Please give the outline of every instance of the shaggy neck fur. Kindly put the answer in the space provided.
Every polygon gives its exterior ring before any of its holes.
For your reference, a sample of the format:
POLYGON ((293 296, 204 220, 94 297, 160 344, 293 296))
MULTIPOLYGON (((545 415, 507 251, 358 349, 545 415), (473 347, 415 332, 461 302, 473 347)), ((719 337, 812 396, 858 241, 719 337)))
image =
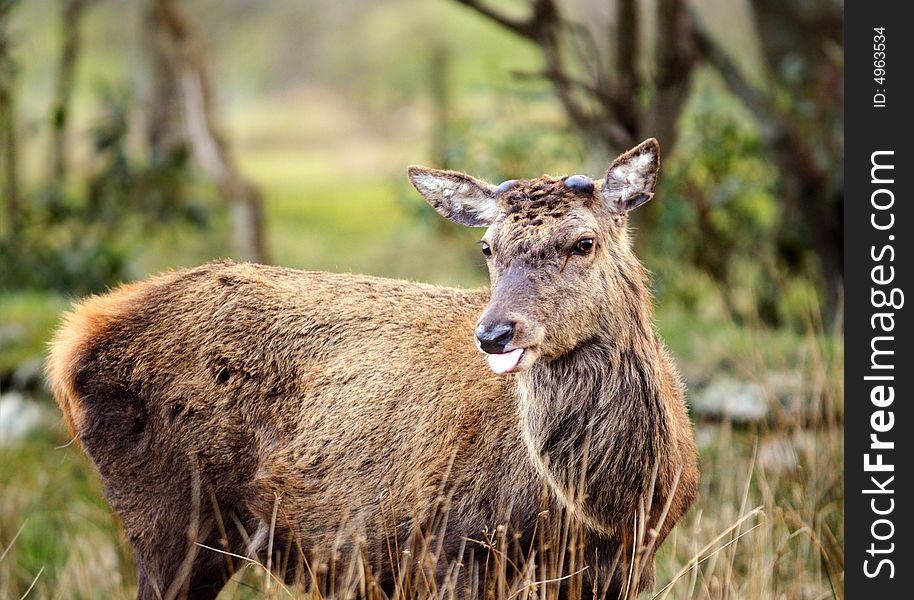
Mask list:
MULTIPOLYGON (((671 387, 663 384, 670 374, 662 371, 666 364, 660 344, 653 331, 648 308, 647 319, 632 319, 631 315, 610 311, 604 331, 561 357, 540 362, 517 378, 521 425, 527 449, 536 467, 563 505, 588 526, 605 535, 616 537, 629 533, 615 530, 627 521, 618 515, 630 515, 633 524, 640 498, 647 504, 663 500, 675 474, 667 473, 676 463, 669 455, 674 446, 669 434, 671 427, 669 412, 663 401, 663 392, 671 387), (655 467, 658 471, 652 500, 646 497, 655 467)), ((647 289, 635 284, 632 293, 649 305, 647 289)))

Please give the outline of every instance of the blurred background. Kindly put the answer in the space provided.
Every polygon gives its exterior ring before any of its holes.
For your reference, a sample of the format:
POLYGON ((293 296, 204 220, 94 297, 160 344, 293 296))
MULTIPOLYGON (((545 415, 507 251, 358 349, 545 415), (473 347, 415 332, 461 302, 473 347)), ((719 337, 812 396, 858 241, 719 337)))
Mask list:
MULTIPOLYGON (((409 163, 461 170, 497 183, 505 179, 577 173, 601 177, 613 157, 649 136, 661 140, 663 163, 657 198, 632 215, 638 253, 653 275, 659 330, 676 355, 686 379, 702 458, 702 497, 658 555, 657 590, 676 598, 843 598, 843 345, 843 118, 842 1, 827 0, 323 0, 0 0, 0 598, 126 598, 135 592, 132 560, 103 501, 95 473, 67 433, 42 382, 44 347, 63 310, 76 298, 161 271, 228 257, 306 269, 359 272, 457 286, 484 286, 488 279, 476 242, 481 232, 448 224, 429 208, 405 179, 409 163)), ((253 567, 233 580, 223 597, 268 596, 265 576, 253 567)))

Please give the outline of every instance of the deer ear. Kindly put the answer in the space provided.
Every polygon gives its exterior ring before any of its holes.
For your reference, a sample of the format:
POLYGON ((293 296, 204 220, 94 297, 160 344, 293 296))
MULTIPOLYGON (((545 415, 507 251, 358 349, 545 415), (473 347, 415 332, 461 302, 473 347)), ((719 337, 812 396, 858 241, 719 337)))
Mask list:
POLYGON ((498 213, 496 205, 496 187, 465 174, 456 172, 430 169, 413 165, 408 168, 409 178, 413 185, 432 207, 445 218, 460 224, 473 227, 484 227, 490 225, 498 213))
POLYGON ((645 203, 652 198, 659 171, 659 144, 656 139, 650 138, 616 158, 610 166, 602 183, 601 192, 604 200, 611 209, 619 214, 624 214, 645 203))

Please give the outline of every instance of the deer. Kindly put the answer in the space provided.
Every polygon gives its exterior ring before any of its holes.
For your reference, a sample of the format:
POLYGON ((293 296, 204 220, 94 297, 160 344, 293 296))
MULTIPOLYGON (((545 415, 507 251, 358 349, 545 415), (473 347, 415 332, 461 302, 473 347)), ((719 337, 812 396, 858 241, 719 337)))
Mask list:
POLYGON ((243 561, 257 560, 282 580, 308 583, 324 597, 506 597, 526 584, 535 597, 630 598, 653 585, 653 555, 698 495, 697 455, 681 376, 654 326, 649 274, 634 254, 627 215, 653 197, 660 166, 660 143, 650 138, 616 158, 600 181, 583 175, 512 180, 496 185, 453 171, 411 166, 407 172, 414 187, 440 215, 464 226, 486 228, 480 246, 491 280, 486 289, 457 289, 361 275, 325 273, 225 261, 168 273, 82 300, 65 316, 50 345, 47 371, 50 388, 74 437, 93 463, 137 562, 137 598, 214 598, 243 561), (484 570, 514 548, 515 579, 502 578, 499 590, 484 590, 484 570), (548 562, 553 584, 540 581, 548 562))

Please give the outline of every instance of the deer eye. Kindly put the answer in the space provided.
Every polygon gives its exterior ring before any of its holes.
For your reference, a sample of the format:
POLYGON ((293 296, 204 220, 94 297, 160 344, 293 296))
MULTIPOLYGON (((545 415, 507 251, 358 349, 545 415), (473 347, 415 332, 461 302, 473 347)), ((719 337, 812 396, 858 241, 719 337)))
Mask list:
POLYGON ((572 254, 583 255, 590 254, 593 250, 595 243, 594 238, 585 238, 578 241, 573 247, 572 254))
POLYGON ((487 258, 492 256, 492 252, 491 247, 485 242, 481 242, 481 248, 483 253, 487 258))

